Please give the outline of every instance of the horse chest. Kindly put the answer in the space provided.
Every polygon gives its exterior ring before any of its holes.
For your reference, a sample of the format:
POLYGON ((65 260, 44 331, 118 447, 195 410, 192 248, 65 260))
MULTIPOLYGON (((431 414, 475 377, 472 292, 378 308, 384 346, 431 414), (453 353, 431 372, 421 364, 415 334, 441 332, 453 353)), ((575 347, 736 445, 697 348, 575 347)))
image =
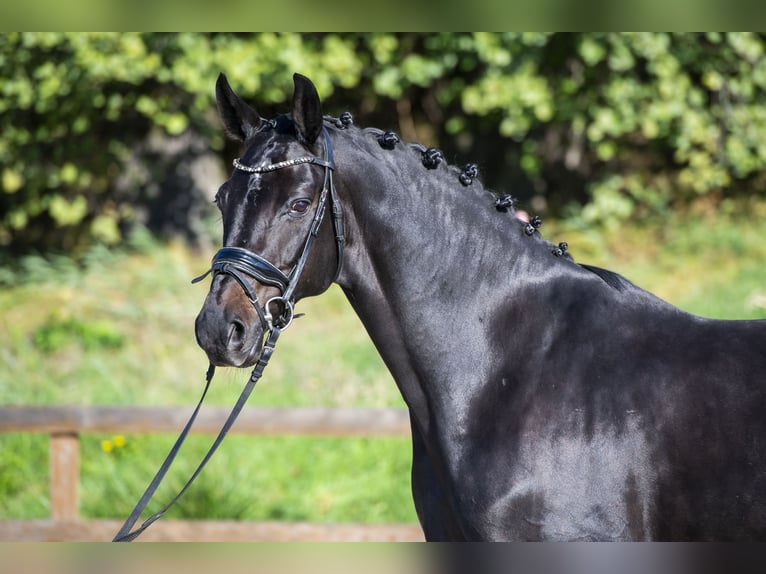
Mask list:
POLYGON ((467 518, 468 530, 480 539, 549 540, 618 540, 651 538, 652 503, 656 478, 651 461, 650 446, 637 417, 629 417, 623 430, 605 427, 586 434, 582 420, 572 429, 562 433, 531 430, 521 433, 518 441, 486 450, 489 458, 467 455, 457 480, 462 486, 471 485, 470 489, 462 489, 461 512, 467 518))

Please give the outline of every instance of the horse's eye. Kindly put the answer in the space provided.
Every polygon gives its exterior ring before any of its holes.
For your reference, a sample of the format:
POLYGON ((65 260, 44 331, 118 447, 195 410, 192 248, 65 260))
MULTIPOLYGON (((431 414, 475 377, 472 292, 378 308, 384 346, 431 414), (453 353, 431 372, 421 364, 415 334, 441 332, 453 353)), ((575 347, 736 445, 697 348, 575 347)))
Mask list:
POLYGON ((311 203, 309 199, 298 199, 291 203, 290 210, 292 213, 299 214, 305 213, 308 209, 311 203))

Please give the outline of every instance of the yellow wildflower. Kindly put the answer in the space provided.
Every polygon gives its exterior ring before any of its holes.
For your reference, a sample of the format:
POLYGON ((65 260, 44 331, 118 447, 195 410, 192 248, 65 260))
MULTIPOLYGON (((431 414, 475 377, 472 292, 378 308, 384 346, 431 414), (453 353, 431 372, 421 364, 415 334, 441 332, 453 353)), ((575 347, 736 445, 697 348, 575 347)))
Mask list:
POLYGON ((126 443, 126 438, 122 435, 115 435, 112 439, 113 444, 115 448, 120 448, 124 447, 126 443))
POLYGON ((112 452, 114 448, 114 443, 110 440, 102 440, 101 443, 101 448, 103 452, 108 453, 112 452))

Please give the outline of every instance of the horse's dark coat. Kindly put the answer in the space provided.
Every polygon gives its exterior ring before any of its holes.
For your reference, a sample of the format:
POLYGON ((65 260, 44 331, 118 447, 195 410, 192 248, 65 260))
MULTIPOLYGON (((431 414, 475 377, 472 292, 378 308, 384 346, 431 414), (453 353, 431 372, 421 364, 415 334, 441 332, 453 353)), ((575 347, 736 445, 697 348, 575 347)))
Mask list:
MULTIPOLYGON (((766 538, 766 321, 716 321, 693 316, 677 309, 613 273, 552 255, 553 245, 525 232, 525 224, 494 206, 496 198, 475 181, 467 186, 459 183, 460 170, 443 163, 429 170, 422 164, 422 148, 379 137, 384 132, 325 122, 335 149, 335 180, 346 217, 346 254, 338 281, 395 379, 410 410, 413 438, 413 495, 418 515, 428 540, 738 540, 766 538)), ((287 273, 296 260, 310 219, 292 209, 300 198, 315 201, 322 184, 322 169, 304 164, 274 173, 252 174, 235 171, 216 198, 223 216, 224 245, 244 247, 269 259, 287 273)), ((224 78, 218 81, 218 102, 227 131, 245 143, 244 164, 271 163, 312 153, 321 157, 321 107, 311 82, 297 75, 293 113, 268 124, 232 92, 224 78)), ((246 366, 256 361, 263 333, 250 304, 231 277, 216 276, 196 324, 197 339, 215 364, 246 366)), ((325 222, 298 289, 299 297, 321 293, 330 285, 337 261, 331 226, 325 222)), ((256 286, 266 300, 270 288, 256 286)))

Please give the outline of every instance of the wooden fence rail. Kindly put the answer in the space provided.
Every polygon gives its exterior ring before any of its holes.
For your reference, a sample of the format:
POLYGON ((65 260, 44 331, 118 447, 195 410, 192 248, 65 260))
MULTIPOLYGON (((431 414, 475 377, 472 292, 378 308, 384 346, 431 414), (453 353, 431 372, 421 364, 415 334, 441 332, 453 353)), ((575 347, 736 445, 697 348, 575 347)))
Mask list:
MULTIPOLYGON (((0 406, 0 433, 19 432, 45 433, 50 435, 50 492, 51 518, 47 520, 0 520, 0 541, 45 540, 109 540, 116 530, 117 521, 84 520, 79 517, 80 433, 178 433, 190 415, 191 409, 175 407, 36 406, 0 406)), ((272 541, 366 540, 373 541, 422 540, 422 533, 417 525, 357 525, 268 522, 209 521, 176 521, 157 522, 139 539, 144 540, 232 541, 241 540, 272 541)), ((260 435, 298 435, 335 437, 410 436, 407 411, 397 409, 263 408, 249 407, 243 410, 229 433, 260 435)), ((201 410, 193 428, 194 433, 217 434, 230 410, 224 407, 206 407, 201 410)))

